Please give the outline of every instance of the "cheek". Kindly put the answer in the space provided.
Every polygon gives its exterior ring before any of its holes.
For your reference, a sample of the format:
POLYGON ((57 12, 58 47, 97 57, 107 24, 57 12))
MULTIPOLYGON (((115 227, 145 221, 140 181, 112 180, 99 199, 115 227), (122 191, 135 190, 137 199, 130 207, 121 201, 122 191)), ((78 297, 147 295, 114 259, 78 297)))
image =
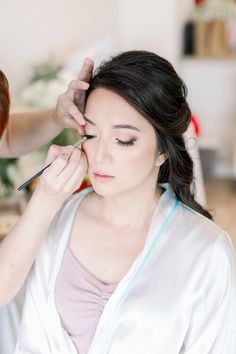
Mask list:
POLYGON ((137 173, 142 174, 148 174, 152 169, 155 166, 156 152, 152 145, 148 146, 140 146, 135 149, 135 147, 134 147, 132 152, 125 154, 124 152, 122 162, 129 174, 130 175, 134 175, 134 177, 137 173))
MULTIPOLYGON (((143 170, 144 174, 146 170, 150 170, 155 164, 156 154, 155 146, 152 144, 147 145, 141 144, 135 146, 127 147, 123 147, 116 145, 118 144, 113 145, 109 147, 109 154, 113 158, 111 163, 115 169, 126 171, 127 175, 134 175, 142 170, 143 170)), ((96 149, 96 141, 91 141, 84 144, 83 149, 87 158, 89 164, 91 164, 93 160, 96 149)))
POLYGON ((93 147, 94 143, 93 145, 92 142, 87 142, 89 143, 85 144, 84 143, 83 150, 87 158, 88 162, 90 162, 94 153, 95 149, 94 145, 93 147))

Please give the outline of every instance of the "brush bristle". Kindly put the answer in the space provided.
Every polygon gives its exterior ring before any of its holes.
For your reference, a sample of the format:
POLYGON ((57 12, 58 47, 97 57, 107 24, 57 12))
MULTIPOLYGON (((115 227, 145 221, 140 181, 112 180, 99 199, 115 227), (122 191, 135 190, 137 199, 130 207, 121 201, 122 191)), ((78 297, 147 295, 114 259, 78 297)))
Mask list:
POLYGON ((97 137, 94 135, 85 134, 84 136, 88 139, 91 139, 97 137))

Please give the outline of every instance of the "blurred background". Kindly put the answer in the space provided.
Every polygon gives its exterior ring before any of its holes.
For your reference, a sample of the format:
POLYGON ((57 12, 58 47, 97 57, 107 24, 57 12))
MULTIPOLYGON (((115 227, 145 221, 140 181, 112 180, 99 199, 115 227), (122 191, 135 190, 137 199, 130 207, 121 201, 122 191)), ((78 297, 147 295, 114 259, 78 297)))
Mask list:
MULTIPOLYGON (((215 222, 227 231, 236 247, 236 0, 98 0, 42 0, 37 2, 30 0, 0 0, 0 67, 9 80, 12 102, 12 111, 23 111, 54 107, 59 94, 65 91, 70 80, 75 78, 82 64, 84 57, 88 56, 95 60, 95 66, 111 55, 124 50, 139 49, 153 51, 169 60, 186 83, 189 90, 188 99, 193 115, 191 136, 195 136, 193 159, 197 168, 196 179, 198 186, 199 200, 210 209, 214 217, 215 222)), ((27 191, 17 192, 17 187, 41 168, 48 145, 19 159, 0 159, 0 239, 6 235, 20 216, 35 186, 31 184, 27 191)), ((13 302, 0 311, 0 354, 9 354, 13 351, 19 324, 21 300, 19 295, 13 302)), ((78 137, 74 131, 66 130, 53 141, 62 144, 72 144, 78 137)))
MULTIPOLYGON (((217 223, 228 231, 236 246, 236 21, 236 0, 102 0, 98 1, 62 0, 43 0, 36 2, 29 0, 12 0, 6 1, 0 0, 0 66, 9 80, 12 102, 12 112, 54 107, 59 94, 65 91, 69 81, 76 77, 85 56, 91 57, 97 66, 102 60, 119 51, 134 49, 143 49, 153 51, 169 60, 186 83, 189 90, 188 98, 193 114, 195 135, 198 141, 201 173, 203 177, 202 200, 212 212, 217 223)), ((4 236, 20 215, 34 186, 29 187, 28 196, 16 191, 16 187, 38 170, 47 150, 48 146, 19 159, 2 159, 0 163, 0 236, 4 236)), ((73 143, 77 138, 75 132, 67 130, 55 140, 60 144, 73 143)))

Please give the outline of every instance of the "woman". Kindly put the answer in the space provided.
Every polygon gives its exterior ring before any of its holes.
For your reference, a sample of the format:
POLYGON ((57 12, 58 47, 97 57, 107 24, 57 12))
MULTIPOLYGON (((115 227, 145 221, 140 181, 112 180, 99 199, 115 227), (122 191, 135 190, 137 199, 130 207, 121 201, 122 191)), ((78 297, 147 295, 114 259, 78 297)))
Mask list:
POLYGON ((183 135, 189 124, 190 110, 186 101, 186 88, 170 64, 164 59, 153 53, 142 51, 130 51, 118 55, 104 63, 97 71, 91 82, 87 95, 85 114, 86 125, 85 132, 95 136, 83 144, 83 150, 88 162, 88 174, 93 186, 70 198, 54 219, 30 273, 26 286, 26 298, 16 354, 31 353, 78 353, 82 354, 159 353, 171 354, 220 353, 234 354, 236 349, 235 259, 230 241, 226 233, 214 224, 208 211, 196 202, 190 186, 193 178, 193 165, 185 146, 183 135))
MULTIPOLYGON (((36 255, 43 241, 46 232, 54 216, 65 200, 69 196, 80 186, 87 164, 85 159, 79 151, 71 146, 61 147, 54 145, 49 150, 46 163, 54 161, 45 173, 42 181, 39 185, 20 220, 8 235, 0 242, 0 308, 10 301, 22 286, 36 255), (34 236, 30 237, 32 230, 34 228, 34 236)), ((59 97, 56 108, 48 111, 12 114, 9 118, 9 107, 10 103, 7 79, 1 71, 0 74, 0 157, 8 157, 19 156, 43 145, 60 132, 64 127, 73 127, 83 133, 85 122, 82 115, 85 99, 85 92, 88 88, 93 69, 93 61, 87 58, 84 62, 77 80, 71 82, 66 92, 59 97), (77 108, 74 101, 78 103, 77 108)))

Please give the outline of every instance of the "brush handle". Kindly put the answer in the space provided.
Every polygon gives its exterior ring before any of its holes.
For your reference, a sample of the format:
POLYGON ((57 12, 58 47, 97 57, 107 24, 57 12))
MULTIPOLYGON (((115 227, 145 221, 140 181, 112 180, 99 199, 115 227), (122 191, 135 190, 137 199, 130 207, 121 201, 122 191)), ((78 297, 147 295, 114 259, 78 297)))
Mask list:
POLYGON ((29 185, 32 181, 41 175, 44 171, 46 169, 52 164, 52 162, 46 166, 41 170, 33 176, 19 187, 16 189, 19 191, 23 189, 29 185))
MULTIPOLYGON (((19 191, 23 189, 29 185, 32 181, 41 175, 44 171, 46 169, 52 164, 52 162, 50 163, 37 173, 24 183, 16 189, 19 191)), ((92 137, 92 136, 87 135, 83 137, 72 147, 74 148, 78 147, 81 144, 88 139, 92 137)))

